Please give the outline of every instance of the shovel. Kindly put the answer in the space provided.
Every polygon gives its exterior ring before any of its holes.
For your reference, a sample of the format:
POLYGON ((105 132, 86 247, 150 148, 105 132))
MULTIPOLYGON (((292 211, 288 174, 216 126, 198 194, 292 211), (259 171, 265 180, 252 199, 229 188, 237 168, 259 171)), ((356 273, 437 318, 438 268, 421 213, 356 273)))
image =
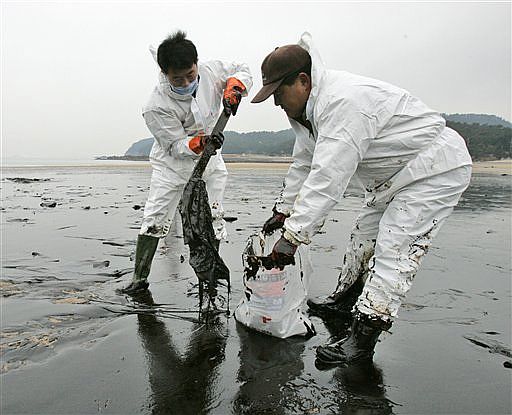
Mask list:
MULTIPOLYGON (((185 186, 179 205, 179 209, 182 219, 184 243, 189 246, 190 254, 189 262, 198 277, 199 283, 199 293, 200 309, 202 306, 204 290, 207 286, 209 299, 208 306, 216 294, 216 287, 219 280, 227 281, 228 294, 230 290, 230 275, 229 270, 220 256, 218 250, 220 241, 216 239, 212 223, 212 216, 205 184, 202 176, 210 159, 217 151, 212 142, 208 141, 195 167, 189 180, 185 186)), ((230 115, 224 109, 218 119, 211 134, 223 132, 230 115)))

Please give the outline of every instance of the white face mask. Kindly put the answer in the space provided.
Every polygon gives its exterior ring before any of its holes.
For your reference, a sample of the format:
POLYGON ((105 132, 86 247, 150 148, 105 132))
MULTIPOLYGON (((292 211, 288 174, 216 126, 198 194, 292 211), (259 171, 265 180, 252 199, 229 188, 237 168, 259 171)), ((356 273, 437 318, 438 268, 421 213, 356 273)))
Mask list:
POLYGON ((191 82, 188 86, 184 87, 179 87, 173 86, 170 82, 170 87, 172 91, 180 95, 192 95, 196 90, 198 86, 198 78, 195 79, 195 80, 191 82))

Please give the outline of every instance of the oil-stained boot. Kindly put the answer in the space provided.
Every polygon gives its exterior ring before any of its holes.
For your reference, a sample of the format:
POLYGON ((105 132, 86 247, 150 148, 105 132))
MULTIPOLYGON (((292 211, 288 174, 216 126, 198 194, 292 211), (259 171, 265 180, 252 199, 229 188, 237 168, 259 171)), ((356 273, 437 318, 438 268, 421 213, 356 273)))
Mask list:
POLYGON ((159 241, 160 238, 146 235, 138 235, 135 258, 135 267, 132 282, 127 286, 117 291, 122 294, 127 294, 131 295, 146 290, 149 286, 147 279, 150 273, 151 266, 159 241))
POLYGON ((355 317, 348 337, 331 344, 318 347, 316 351, 317 360, 325 364, 329 364, 347 366, 356 362, 366 360, 371 360, 373 356, 376 343, 382 331, 388 330, 391 326, 391 322, 384 321, 380 319, 371 317, 362 313, 358 313, 355 317))
POLYGON ((351 315, 354 306, 364 287, 364 282, 359 279, 344 293, 335 292, 327 296, 320 296, 306 300, 311 313, 320 315, 339 314, 351 315))

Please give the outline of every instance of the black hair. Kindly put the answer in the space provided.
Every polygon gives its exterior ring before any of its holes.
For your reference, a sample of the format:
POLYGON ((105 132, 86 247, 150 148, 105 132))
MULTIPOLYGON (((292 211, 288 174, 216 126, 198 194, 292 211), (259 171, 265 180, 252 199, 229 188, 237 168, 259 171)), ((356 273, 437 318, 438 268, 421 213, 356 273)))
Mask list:
POLYGON ((286 76, 282 82, 281 85, 290 85, 294 84, 296 80, 300 73, 306 73, 310 78, 311 76, 311 68, 312 64, 311 62, 311 58, 308 53, 308 60, 306 64, 300 69, 286 76))
POLYGON ((186 39, 186 32, 179 30, 169 36, 159 45, 157 53, 157 61, 162 71, 167 74, 170 68, 180 70, 190 68, 193 64, 197 64, 198 57, 196 47, 190 40, 186 39))

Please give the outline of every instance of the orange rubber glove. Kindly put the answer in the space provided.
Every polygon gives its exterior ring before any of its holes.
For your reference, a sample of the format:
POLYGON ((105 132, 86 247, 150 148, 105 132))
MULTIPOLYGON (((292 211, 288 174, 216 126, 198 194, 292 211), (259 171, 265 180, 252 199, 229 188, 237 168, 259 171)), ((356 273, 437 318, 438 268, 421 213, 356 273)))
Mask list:
POLYGON ((201 154, 206 144, 206 136, 204 135, 198 135, 189 140, 188 145, 191 150, 195 153, 197 154, 201 154))
POLYGON ((194 153, 199 154, 203 152, 207 142, 211 140, 213 144, 215 149, 221 148, 224 141, 224 136, 222 132, 211 135, 200 135, 196 136, 189 140, 188 146, 194 153))
POLYGON ((227 79, 226 86, 224 90, 223 99, 223 104, 225 109, 229 114, 236 115, 237 109, 240 103, 242 96, 242 94, 246 89, 243 83, 237 79, 233 77, 227 79))

